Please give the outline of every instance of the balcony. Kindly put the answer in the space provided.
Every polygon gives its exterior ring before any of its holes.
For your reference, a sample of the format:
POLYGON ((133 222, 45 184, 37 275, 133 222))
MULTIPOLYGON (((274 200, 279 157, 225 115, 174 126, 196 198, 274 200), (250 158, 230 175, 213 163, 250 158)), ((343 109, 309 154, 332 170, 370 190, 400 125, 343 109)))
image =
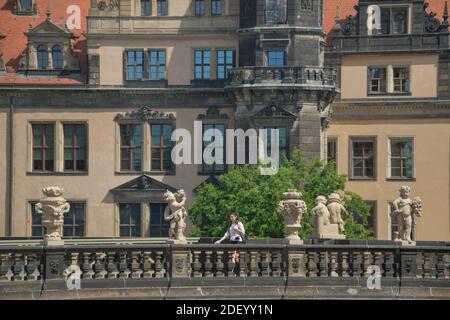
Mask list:
POLYGON ((283 86, 292 87, 300 86, 307 87, 336 87, 336 72, 333 68, 317 67, 289 67, 242 67, 232 69, 229 74, 230 83, 228 88, 241 87, 250 87, 283 86))
POLYGON ((88 30, 89 35, 110 33, 115 34, 175 34, 198 33, 204 34, 207 33, 227 33, 234 34, 239 26, 239 16, 221 16, 217 17, 213 16, 197 17, 174 17, 170 16, 148 17, 134 16, 136 17, 102 16, 87 16, 88 30))
POLYGON ((184 245, 115 239, 108 240, 73 241, 59 247, 46 247, 36 244, 0 241, 0 298, 19 299, 30 299, 38 297, 45 299, 65 299, 80 298, 89 299, 126 297, 163 299, 180 298, 276 298, 426 298, 433 292, 433 298, 450 298, 450 242, 418 242, 416 246, 400 246, 391 241, 328 241, 320 244, 307 240, 305 245, 287 245, 282 239, 254 240, 242 245, 215 245, 208 243, 192 243, 184 245), (80 278, 80 286, 77 291, 68 290, 67 277, 76 270, 80 278), (379 279, 380 286, 374 289, 367 285, 371 276, 379 279), (239 263, 233 263, 231 257, 235 249, 240 255, 239 263))

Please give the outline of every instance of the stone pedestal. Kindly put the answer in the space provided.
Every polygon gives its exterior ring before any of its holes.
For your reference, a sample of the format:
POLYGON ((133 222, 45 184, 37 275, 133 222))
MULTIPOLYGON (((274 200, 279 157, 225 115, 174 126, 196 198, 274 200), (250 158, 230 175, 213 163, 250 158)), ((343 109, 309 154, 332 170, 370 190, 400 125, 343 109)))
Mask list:
POLYGON ((328 224, 330 225, 325 225, 321 226, 321 231, 317 236, 318 239, 344 239, 346 238, 344 234, 339 234, 339 226, 336 224, 328 224))
POLYGON ((52 247, 59 246, 64 246, 64 240, 59 240, 45 239, 40 243, 44 246, 52 247))

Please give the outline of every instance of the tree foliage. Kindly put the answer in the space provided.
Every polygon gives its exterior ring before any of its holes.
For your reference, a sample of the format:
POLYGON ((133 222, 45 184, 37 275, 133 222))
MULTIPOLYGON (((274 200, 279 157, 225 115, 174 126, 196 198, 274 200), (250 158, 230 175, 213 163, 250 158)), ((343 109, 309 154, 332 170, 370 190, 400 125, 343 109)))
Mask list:
MULTIPOLYGON (((289 189, 297 189, 302 193, 308 209, 307 213, 303 215, 301 234, 302 239, 307 239, 313 231, 312 220, 312 210, 315 206, 314 201, 318 195, 327 196, 339 190, 345 190, 346 176, 337 174, 332 164, 323 165, 320 160, 306 161, 298 151, 294 151, 291 160, 285 160, 276 175, 261 175, 258 166, 252 165, 240 166, 229 172, 220 176, 219 180, 223 185, 219 187, 211 184, 206 184, 199 189, 195 202, 188 212, 195 226, 191 232, 191 236, 200 236, 215 237, 223 235, 229 224, 228 216, 230 212, 238 212, 250 238, 280 238, 285 236, 283 219, 277 211, 278 204, 282 198, 282 194, 289 189)), ((342 191, 344 198, 344 204, 350 214, 344 216, 347 239, 366 239, 373 238, 373 233, 367 226, 370 213, 370 208, 358 194, 342 191)))

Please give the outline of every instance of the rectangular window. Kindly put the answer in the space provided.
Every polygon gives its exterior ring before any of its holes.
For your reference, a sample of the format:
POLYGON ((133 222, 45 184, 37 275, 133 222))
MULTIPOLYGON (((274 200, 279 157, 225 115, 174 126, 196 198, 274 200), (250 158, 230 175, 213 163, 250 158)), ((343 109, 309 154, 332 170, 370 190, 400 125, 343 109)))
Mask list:
POLYGON ((226 79, 227 79, 228 72, 234 67, 235 63, 235 58, 234 51, 232 50, 218 50, 217 53, 217 79, 221 80, 226 79))
POLYGON ((38 171, 54 171, 54 126, 53 124, 32 124, 33 146, 33 170, 38 171))
POLYGON ((266 0, 265 9, 265 14, 266 24, 286 24, 287 20, 287 0, 266 0))
POLYGON ((413 139, 390 139, 390 162, 391 170, 390 174, 391 178, 413 178, 414 173, 413 162, 413 139))
POLYGON ((63 236, 69 238, 77 238, 85 236, 85 203, 70 202, 70 211, 66 214, 64 216, 63 236))
POLYGON ((222 4, 221 0, 212 0, 211 5, 211 15, 214 16, 220 16, 222 13, 222 4))
POLYGON ((195 50, 194 56, 195 60, 195 79, 198 80, 209 80, 210 78, 210 73, 211 57, 210 50, 195 50))
POLYGON ((141 16, 151 16, 152 14, 152 0, 140 0, 141 8, 141 16))
POLYGON ((386 79, 387 75, 386 68, 373 67, 369 67, 369 93, 386 93, 387 91, 387 87, 386 83, 387 83, 386 79))
POLYGON ((166 51, 164 50, 151 50, 148 52, 149 58, 149 68, 150 80, 163 80, 165 79, 166 69, 166 51))
POLYGON ((198 16, 204 16, 205 14, 205 0, 195 0, 195 14, 198 16))
POLYGON ((169 222, 164 220, 164 212, 167 204, 152 203, 150 206, 150 237, 168 237, 169 222))
POLYGON ((45 233, 45 229, 42 224, 42 215, 38 213, 37 213, 35 208, 36 202, 32 202, 30 203, 31 209, 31 236, 34 238, 42 238, 45 233))
POLYGON ((140 124, 120 124, 120 162, 122 171, 141 171, 143 134, 143 126, 140 124))
POLYGON ((141 237, 141 204, 119 204, 120 224, 119 228, 120 232, 120 237, 141 237))
POLYGON ((173 126, 169 124, 151 124, 151 165, 152 171, 168 171, 172 170, 172 163, 171 156, 172 146, 171 135, 173 130, 173 126))
POLYGON ((366 139, 353 138, 351 141, 351 178, 375 178, 375 139, 366 139))
POLYGON ((327 162, 333 164, 333 167, 336 171, 337 169, 337 139, 333 138, 328 138, 327 147, 327 162))
POLYGON ((271 140, 272 134, 272 130, 274 129, 278 129, 279 131, 279 156, 280 164, 283 164, 284 158, 288 158, 289 157, 287 147, 287 128, 283 127, 266 127, 267 133, 267 156, 270 157, 272 148, 271 149, 272 138, 271 140))
POLYGON ((142 80, 143 78, 144 64, 144 55, 143 50, 127 50, 126 53, 126 79, 129 80, 142 80))
POLYGON ((157 0, 157 16, 167 16, 168 14, 168 1, 166 0, 157 0))
POLYGON ((410 92, 409 67, 394 67, 393 70, 393 88, 395 93, 406 93, 410 92))
POLYGON ((267 54, 267 65, 270 67, 280 67, 285 65, 285 52, 283 51, 269 51, 267 54))
POLYGON ((87 134, 86 125, 82 124, 63 124, 64 131, 64 171, 83 171, 87 170, 87 134))
POLYGON ((381 29, 377 30, 374 34, 404 34, 408 33, 408 7, 401 7, 391 8, 381 7, 381 29))
POLYGON ((225 171, 225 125, 221 124, 204 124, 203 127, 204 140, 203 143, 203 152, 207 146, 214 142, 216 147, 212 153, 212 157, 218 161, 211 164, 206 164, 205 161, 211 162, 213 160, 203 159, 202 171, 206 173, 223 172, 225 171), (222 134, 222 139, 219 141, 214 139, 212 132, 206 132, 211 129, 219 130, 222 134))

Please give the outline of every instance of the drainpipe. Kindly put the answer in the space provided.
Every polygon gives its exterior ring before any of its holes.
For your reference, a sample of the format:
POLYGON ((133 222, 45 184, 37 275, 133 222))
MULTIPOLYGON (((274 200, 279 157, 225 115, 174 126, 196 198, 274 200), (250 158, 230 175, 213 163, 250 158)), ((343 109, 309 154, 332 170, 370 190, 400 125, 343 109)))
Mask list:
POLYGON ((14 164, 13 151, 13 126, 14 102, 14 96, 10 96, 10 107, 8 117, 7 138, 8 136, 8 151, 7 164, 8 172, 7 195, 7 205, 5 219, 5 236, 10 237, 12 236, 12 223, 13 201, 13 168, 14 164))

